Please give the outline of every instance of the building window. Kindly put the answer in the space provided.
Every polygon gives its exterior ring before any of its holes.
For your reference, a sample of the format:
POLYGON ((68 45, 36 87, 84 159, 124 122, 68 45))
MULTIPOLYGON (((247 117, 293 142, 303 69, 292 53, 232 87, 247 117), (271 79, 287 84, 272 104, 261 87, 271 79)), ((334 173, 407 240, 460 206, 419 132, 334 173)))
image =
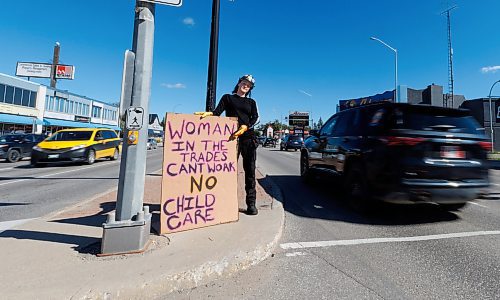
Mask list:
POLYGON ((5 103, 12 104, 13 104, 14 100, 14 87, 10 86, 6 86, 6 92, 5 99, 5 103))
POLYGON ((21 88, 17 88, 16 86, 14 93, 14 104, 17 105, 21 105, 22 103, 22 96, 23 90, 21 88))
POLYGON ((30 95, 30 91, 28 90, 23 90, 22 99, 22 105, 25 106, 29 106, 30 95))
POLYGON ((92 109, 92 117, 96 118, 100 118, 101 116, 101 107, 93 106, 92 109))
POLYGON ((0 102, 5 102, 5 85, 1 84, 0 85, 0 102))
POLYGON ((34 108, 35 106, 36 108, 36 104, 37 92, 31 91, 30 95, 29 106, 34 108))

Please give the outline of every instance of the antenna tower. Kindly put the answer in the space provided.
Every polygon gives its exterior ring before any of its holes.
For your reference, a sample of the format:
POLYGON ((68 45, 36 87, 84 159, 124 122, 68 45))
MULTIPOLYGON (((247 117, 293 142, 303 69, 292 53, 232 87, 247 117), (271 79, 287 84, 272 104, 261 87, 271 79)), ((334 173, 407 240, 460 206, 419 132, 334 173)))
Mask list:
POLYGON ((447 20, 447 27, 448 49, 448 92, 443 98, 443 107, 453 107, 454 90, 453 67, 453 51, 451 37, 451 28, 450 15, 450 11, 458 7, 456 5, 446 10, 441 14, 446 14, 447 20))

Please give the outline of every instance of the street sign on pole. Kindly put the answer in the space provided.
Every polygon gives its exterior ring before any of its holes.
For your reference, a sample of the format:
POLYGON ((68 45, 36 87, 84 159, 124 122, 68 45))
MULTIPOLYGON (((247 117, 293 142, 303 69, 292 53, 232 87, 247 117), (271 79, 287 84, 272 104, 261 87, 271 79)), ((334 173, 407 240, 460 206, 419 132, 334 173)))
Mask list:
POLYGON ((127 109, 126 126, 127 130, 140 130, 143 126, 144 113, 144 109, 141 107, 131 107, 127 109))
POLYGON ((48 64, 41 63, 23 62, 18 62, 16 68, 16 76, 25 77, 50 78, 52 65, 48 64))
POLYGON ((140 1, 153 3, 158 4, 168 5, 175 6, 181 6, 182 4, 182 0, 140 0, 140 1))

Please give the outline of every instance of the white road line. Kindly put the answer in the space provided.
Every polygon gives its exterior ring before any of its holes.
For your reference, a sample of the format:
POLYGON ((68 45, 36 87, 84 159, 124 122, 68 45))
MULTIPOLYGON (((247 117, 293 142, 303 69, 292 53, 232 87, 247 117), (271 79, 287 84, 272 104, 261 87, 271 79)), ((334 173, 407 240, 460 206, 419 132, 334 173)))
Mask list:
POLYGON ((469 202, 470 204, 478 206, 485 208, 489 208, 487 206, 479 204, 480 203, 473 202, 469 202))
POLYGON ((21 220, 17 220, 0 222, 0 233, 4 231, 12 228, 23 224, 34 219, 19 219, 21 220))
POLYGON ((370 238, 364 239, 342 240, 325 241, 307 242, 286 243, 279 245, 283 249, 294 249, 317 248, 321 247, 342 246, 352 245, 369 244, 379 243, 400 242, 408 242, 421 241, 434 240, 454 238, 471 237, 475 236, 494 235, 500 235, 500 231, 478 231, 474 232, 467 232, 444 234, 433 235, 419 236, 407 237, 385 238, 370 238))
POLYGON ((9 170, 14 169, 14 167, 8 167, 4 168, 0 168, 0 171, 9 170))
POLYGON ((21 179, 12 181, 8 181, 3 183, 0 183, 0 186, 4 186, 4 185, 22 182, 28 180, 38 179, 53 176, 68 173, 76 171, 84 170, 90 168, 103 166, 116 163, 118 161, 112 161, 114 162, 101 163, 97 166, 89 166, 81 168, 73 169, 61 172, 53 173, 41 176, 28 179, 21 179))
POLYGON ((285 256, 290 257, 299 256, 303 256, 308 254, 304 252, 296 251, 298 252, 294 252, 286 253, 285 256))

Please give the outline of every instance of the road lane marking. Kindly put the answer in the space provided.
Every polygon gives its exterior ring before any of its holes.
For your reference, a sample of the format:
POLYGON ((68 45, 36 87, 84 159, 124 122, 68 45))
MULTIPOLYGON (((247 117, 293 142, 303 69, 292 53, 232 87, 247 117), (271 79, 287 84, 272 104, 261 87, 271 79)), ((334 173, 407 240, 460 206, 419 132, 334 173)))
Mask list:
POLYGON ((299 256, 303 256, 308 254, 306 252, 302 252, 298 251, 296 252, 294 252, 286 253, 285 256, 290 257, 299 256))
POLYGON ((95 167, 105 166, 111 164, 117 163, 119 161, 112 161, 114 162, 101 163, 97 166, 93 165, 81 168, 67 170, 67 171, 58 172, 44 175, 32 178, 26 179, 21 179, 12 181, 8 181, 3 183, 0 183, 0 187, 1 186, 9 184, 17 183, 29 180, 39 179, 47 177, 52 176, 63 174, 71 172, 83 170, 95 167))
POLYGON ((8 230, 14 227, 19 226, 29 221, 33 220, 35 219, 32 218, 28 219, 23 219, 8 221, 0 222, 0 233, 4 231, 8 230))
POLYGON ((487 231, 465 232, 420 236, 406 237, 384 238, 369 238, 363 239, 341 240, 307 242, 285 243, 280 245, 281 248, 286 250, 289 249, 296 249, 317 248, 321 247, 344 246, 350 245, 371 244, 380 243, 403 242, 425 241, 432 240, 469 237, 491 235, 500 235, 500 230, 495 231, 487 231))

